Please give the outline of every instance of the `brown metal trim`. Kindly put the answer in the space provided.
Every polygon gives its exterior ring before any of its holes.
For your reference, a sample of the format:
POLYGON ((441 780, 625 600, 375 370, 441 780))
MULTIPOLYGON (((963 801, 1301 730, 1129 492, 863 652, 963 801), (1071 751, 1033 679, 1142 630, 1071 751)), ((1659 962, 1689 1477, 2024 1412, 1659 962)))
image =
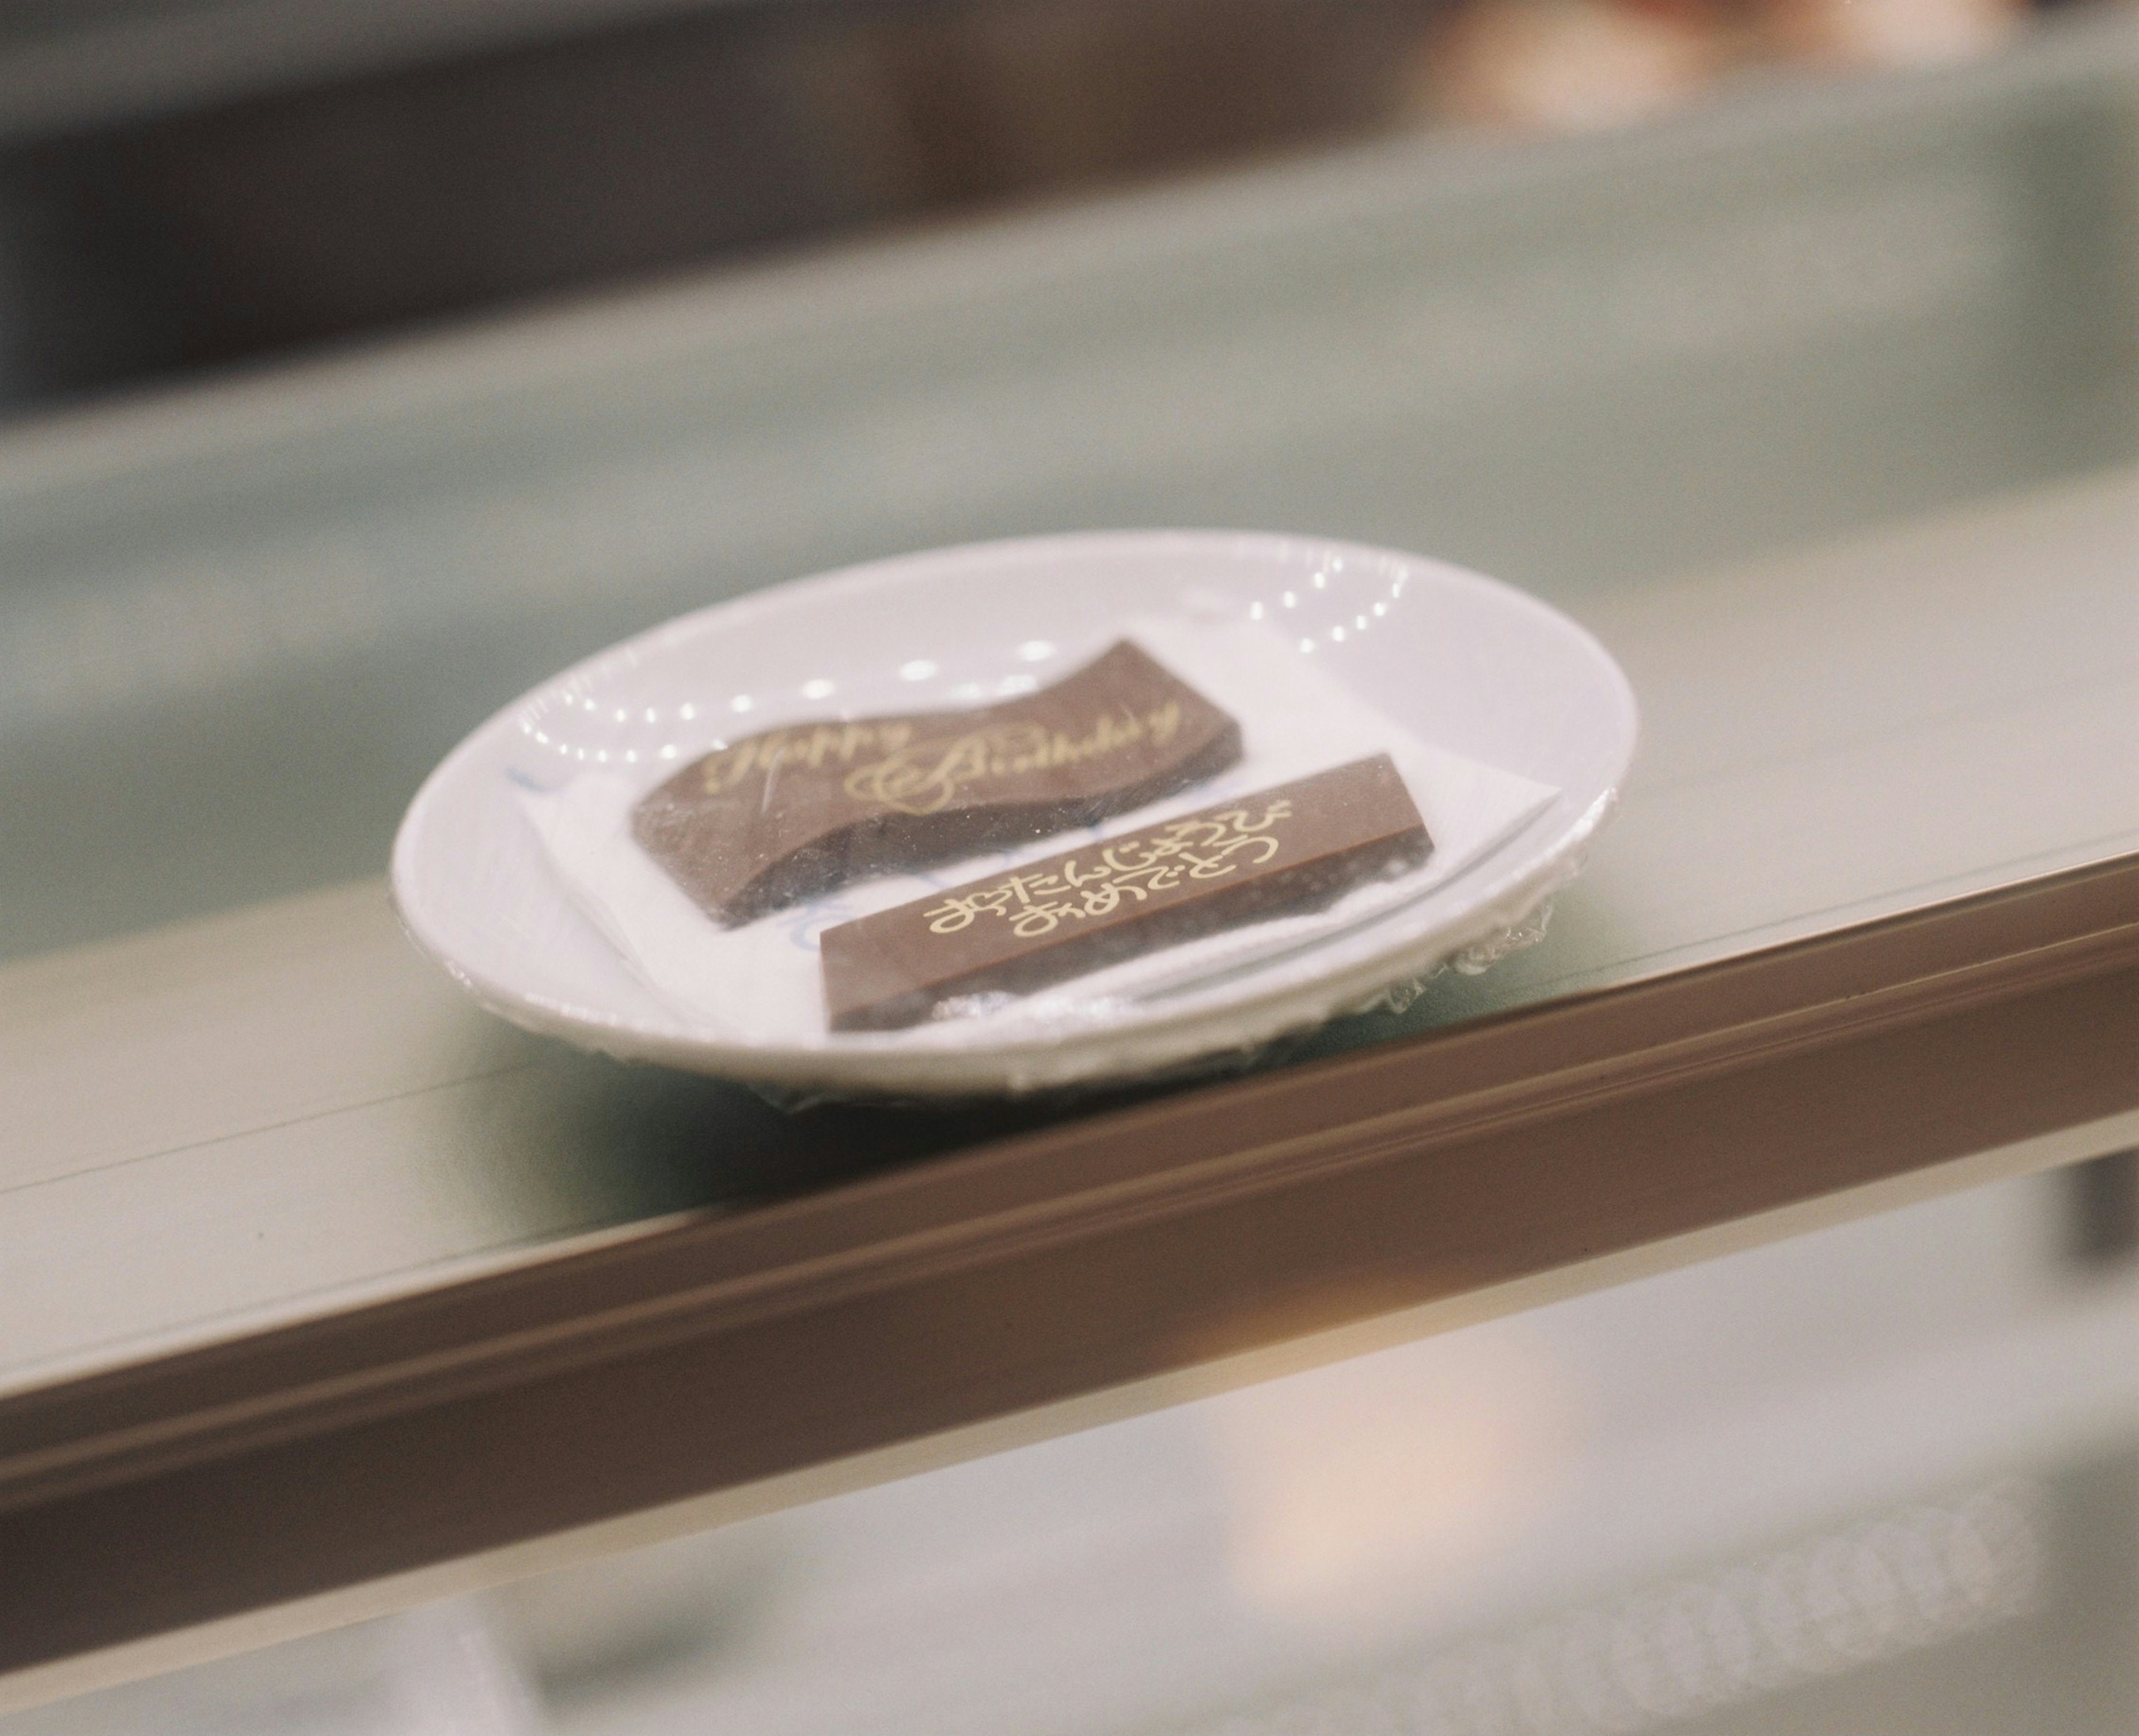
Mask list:
POLYGON ((1682 973, 1094 1116, 737 1214, 706 1217, 482 1280, 18 1397, 0 1405, 0 1670, 14 1670, 659 1505, 1691 1231, 2139 1106, 2139 856, 1682 973))

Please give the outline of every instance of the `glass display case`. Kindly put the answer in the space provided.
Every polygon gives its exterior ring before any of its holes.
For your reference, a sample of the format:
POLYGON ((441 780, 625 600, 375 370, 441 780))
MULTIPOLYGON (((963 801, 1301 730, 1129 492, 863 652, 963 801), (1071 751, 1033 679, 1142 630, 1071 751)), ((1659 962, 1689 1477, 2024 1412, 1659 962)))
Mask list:
POLYGON ((0 433, 0 1693, 4 1731, 1307 1731, 2139 1728, 2139 1406, 2129 1148, 2139 1143, 2139 29, 2110 11, 2058 21, 1996 60, 1911 77, 1769 85, 1656 127, 1576 141, 1397 140, 517 317, 0 433), (1633 679, 1646 736, 1622 814, 1535 944, 1199 1083, 952 1110, 769 1104, 735 1086, 567 1052, 478 1013, 399 934, 379 876, 394 820, 428 767, 479 719, 560 664, 677 611, 877 552, 1034 531, 1138 524, 1291 528, 1433 552, 1531 589, 1594 630, 1633 679))

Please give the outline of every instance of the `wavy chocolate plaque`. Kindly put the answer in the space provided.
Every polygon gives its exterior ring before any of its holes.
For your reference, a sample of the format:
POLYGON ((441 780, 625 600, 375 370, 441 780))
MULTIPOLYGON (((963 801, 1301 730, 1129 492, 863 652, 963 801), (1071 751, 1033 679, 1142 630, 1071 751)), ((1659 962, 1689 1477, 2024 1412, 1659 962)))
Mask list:
POLYGON ((1239 723, 1128 641, 1121 641, 1078 672, 1029 697, 976 709, 792 725, 742 739, 692 763, 643 799, 633 813, 633 836, 700 907, 731 924, 868 875, 898 871, 1025 841, 1094 821, 1172 793, 1231 767, 1242 753, 1239 723))
POLYGON ((1422 864, 1433 848, 1424 824, 1392 759, 1378 755, 925 897, 825 931, 820 944, 829 1024, 835 1031, 896 1029, 918 1022, 959 998, 1024 993, 1149 950, 1251 921, 1323 907, 1365 880, 1422 864))

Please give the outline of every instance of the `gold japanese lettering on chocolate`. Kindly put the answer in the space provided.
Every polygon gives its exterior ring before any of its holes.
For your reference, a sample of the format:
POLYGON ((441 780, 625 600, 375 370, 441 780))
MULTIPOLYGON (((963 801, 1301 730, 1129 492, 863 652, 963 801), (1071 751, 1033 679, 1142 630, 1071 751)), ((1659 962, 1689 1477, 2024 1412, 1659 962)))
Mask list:
POLYGON ((1152 802, 1227 768, 1241 753, 1238 723, 1127 640, 1061 681, 1025 698, 970 710, 790 725, 723 746, 688 765, 642 800, 633 814, 634 837, 703 910, 723 922, 737 922, 866 875, 903 870, 1040 838, 1152 802))
POLYGON ((1402 871, 1427 860, 1432 841, 1393 760, 1379 754, 1292 782, 967 884, 827 929, 820 939, 828 1022, 835 1031, 893 1030, 978 997, 1021 995, 1158 948, 1249 922, 1321 908, 1370 878, 1402 871))
POLYGON ((1281 798, 1267 804, 1255 820, 1244 807, 1172 822, 1157 831, 1106 846, 1084 860, 1072 855, 1050 872, 1015 872, 999 883, 952 896, 921 914, 935 935, 957 934, 983 915, 1004 919, 1019 939, 1036 939, 1052 933, 1062 922, 1113 915, 1128 899, 1143 902, 1188 882, 1214 880, 1271 861, 1282 846, 1270 828, 1292 814, 1291 802, 1281 798))

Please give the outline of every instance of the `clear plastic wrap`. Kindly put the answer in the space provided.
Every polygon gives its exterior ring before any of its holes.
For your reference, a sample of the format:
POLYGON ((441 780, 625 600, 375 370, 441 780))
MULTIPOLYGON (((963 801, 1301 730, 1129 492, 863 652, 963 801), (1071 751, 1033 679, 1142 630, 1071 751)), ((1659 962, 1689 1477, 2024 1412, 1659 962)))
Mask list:
POLYGON ((693 615, 570 671, 472 737, 419 797, 397 850, 396 884, 413 931, 499 1011, 607 1049, 727 1072, 784 1093, 932 1096, 1042 1090, 1229 1064, 1279 1038, 1388 998, 1447 962, 1467 969, 1515 946, 1608 810, 1633 730, 1623 680, 1588 635, 1516 592, 1416 557, 1276 537, 1132 533, 952 550, 823 579, 693 615))
MULTIPOLYGON (((1099 1022, 1311 949, 1412 905, 1478 861, 1551 800, 1553 789, 1419 740, 1358 699, 1260 622, 1150 615, 1103 648, 1025 647, 1025 670, 952 686, 968 704, 919 713, 791 711, 748 734, 705 734, 649 767, 596 765, 551 790, 524 792, 521 803, 567 887, 644 981, 682 1017, 715 1034, 805 1043, 896 1030, 911 1042, 961 1046, 1099 1022)), ((709 693, 694 712, 733 719, 733 696, 709 693)))

